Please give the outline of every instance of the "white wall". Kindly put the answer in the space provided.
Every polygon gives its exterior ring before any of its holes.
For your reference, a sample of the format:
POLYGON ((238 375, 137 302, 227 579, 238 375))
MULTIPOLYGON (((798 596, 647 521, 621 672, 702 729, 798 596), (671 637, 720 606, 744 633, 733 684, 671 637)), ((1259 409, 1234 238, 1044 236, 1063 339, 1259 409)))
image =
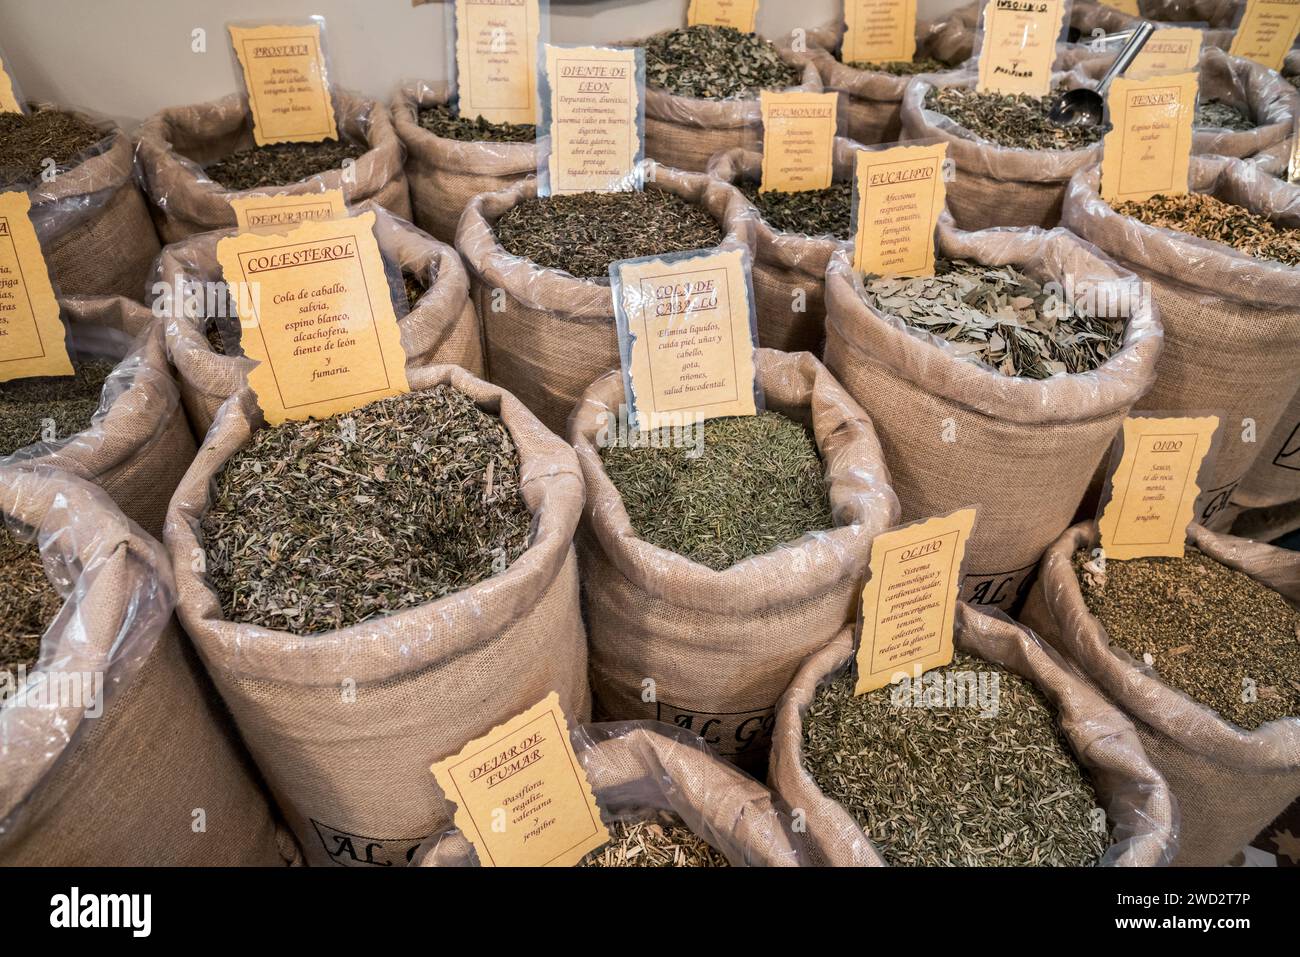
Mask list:
MULTIPOLYGON (((163 106, 211 100, 235 89, 235 67, 224 29, 226 21, 320 14, 326 18, 328 47, 337 84, 387 100, 401 79, 437 79, 446 76, 445 3, 412 6, 411 0, 85 0, 5 0, 0 7, 0 47, 25 96, 113 116, 129 128, 163 106), (198 27, 207 30, 207 53, 193 53, 190 34, 198 27)), ((552 2, 550 36, 555 43, 626 40, 683 23, 686 0, 594 0, 590 2, 552 2)), ((817 27, 836 19, 842 0, 762 0, 758 30, 769 36, 785 35, 795 27, 817 27)), ((920 15, 934 16, 966 0, 919 0, 920 15)))

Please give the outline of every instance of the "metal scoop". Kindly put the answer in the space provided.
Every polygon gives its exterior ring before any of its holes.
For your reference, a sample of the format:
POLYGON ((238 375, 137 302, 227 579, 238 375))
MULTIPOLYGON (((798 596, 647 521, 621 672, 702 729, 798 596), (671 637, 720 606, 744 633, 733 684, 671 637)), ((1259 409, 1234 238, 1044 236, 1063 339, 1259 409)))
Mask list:
POLYGON ((1112 80, 1123 73, 1136 57, 1154 31, 1153 24, 1144 21, 1136 27, 1126 43, 1094 89, 1079 88, 1064 93, 1053 106, 1049 116, 1050 121, 1060 126, 1094 126, 1102 123, 1104 115, 1104 97, 1112 80))

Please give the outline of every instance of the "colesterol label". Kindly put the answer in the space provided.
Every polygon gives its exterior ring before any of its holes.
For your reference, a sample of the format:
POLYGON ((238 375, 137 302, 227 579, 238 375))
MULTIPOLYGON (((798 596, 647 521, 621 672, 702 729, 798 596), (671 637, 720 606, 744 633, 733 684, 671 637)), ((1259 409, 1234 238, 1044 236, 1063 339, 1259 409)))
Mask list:
POLYGON ((763 153, 760 192, 773 191, 794 192, 826 188, 831 185, 834 171, 833 161, 837 116, 838 93, 781 93, 762 91, 759 96, 763 127, 763 153))
POLYGON ((347 216, 346 202, 341 190, 327 190, 319 193, 307 194, 250 195, 232 196, 229 201, 235 212, 239 230, 246 232, 263 232, 280 231, 303 222, 324 221, 347 216))
POLYGON ((844 9, 846 29, 842 45, 841 59, 846 63, 868 63, 909 62, 914 58, 916 47, 916 0, 845 0, 844 9))
POLYGON ((1109 202, 1140 201, 1158 194, 1187 194, 1197 88, 1197 73, 1190 73, 1138 77, 1118 77, 1112 83, 1106 100, 1112 129, 1104 136, 1101 183, 1101 195, 1109 202))
POLYGON ((338 138, 338 132, 322 47, 320 23, 310 23, 249 27, 229 25, 230 36, 243 73, 253 120, 253 136, 258 145, 285 142, 310 142, 338 138))
POLYGON ((528 124, 536 123, 536 103, 537 50, 540 32, 539 0, 456 0, 456 44, 459 115, 470 118, 480 117, 490 122, 528 124))
POLYGON ((538 190, 543 195, 594 191, 605 192, 640 188, 636 174, 643 148, 640 125, 644 92, 640 50, 590 47, 565 48, 546 45, 546 63, 550 116, 549 134, 550 148, 545 167, 546 175, 538 190))
POLYGON ((934 270, 935 229, 944 207, 946 191, 942 173, 948 144, 941 143, 928 146, 904 146, 878 151, 859 150, 856 159, 855 182, 855 230, 854 266, 859 272, 907 276, 930 275, 934 270))
POLYGON ((985 92, 1045 96, 1052 91, 1052 65, 1056 55, 1056 44, 1062 30, 1069 0, 989 0, 983 11, 983 39, 978 62, 978 90, 985 92))
POLYGON ((220 240, 216 251, 227 283, 256 291, 250 295, 252 316, 241 315, 243 351, 259 364, 249 372, 249 382, 269 424, 344 413, 372 402, 409 391, 399 330, 381 255, 373 233, 374 212, 356 217, 303 224, 273 235, 246 233, 220 240))
POLYGON ((481 866, 571 866, 610 839, 587 779, 570 742, 568 722, 554 691, 545 700, 466 745, 459 753, 435 764, 430 768, 447 799, 456 805, 455 824, 474 846, 481 866))
POLYGON ((75 374, 67 351, 65 330, 39 242, 29 217, 30 202, 26 191, 0 192, 0 381, 39 376, 65 376, 75 374))
POLYGON ((1255 61, 1271 69, 1281 70, 1287 53, 1300 33, 1300 0, 1246 0, 1245 9, 1230 48, 1230 54, 1255 61))
POLYGON ((743 32, 750 33, 755 31, 759 0, 690 0, 687 12, 687 26, 702 25, 711 25, 731 27, 743 32))

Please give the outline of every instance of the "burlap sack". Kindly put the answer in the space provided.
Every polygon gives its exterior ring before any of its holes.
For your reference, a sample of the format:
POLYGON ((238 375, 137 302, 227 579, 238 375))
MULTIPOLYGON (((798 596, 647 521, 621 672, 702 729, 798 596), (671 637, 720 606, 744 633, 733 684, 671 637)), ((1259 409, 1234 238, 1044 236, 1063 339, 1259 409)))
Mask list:
POLYGON ((61 310, 72 331, 72 348, 78 357, 108 358, 118 363, 105 385, 101 407, 88 428, 78 434, 30 446, 0 460, 0 465, 21 462, 59 468, 102 487, 131 520, 155 537, 160 537, 169 499, 196 451, 166 356, 163 329, 146 307, 121 297, 69 297, 60 300, 61 310))
MULTIPOLYGON (((703 172, 712 156, 727 149, 754 145, 763 139, 759 96, 724 99, 709 99, 676 95, 660 88, 647 86, 645 92, 645 156, 684 171, 703 172)), ((823 85, 812 56, 778 45, 782 58, 801 71, 801 82, 786 91, 823 93, 823 85)), ((635 41, 627 45, 643 46, 645 41, 635 41)))
MULTIPOLYGON (((1153 389, 1136 405, 1137 410, 1181 414, 1211 412, 1221 415, 1221 440, 1209 480, 1197 504, 1197 521, 1219 530, 1230 525, 1234 511, 1228 502, 1279 421, 1296 388, 1300 356, 1300 269, 1249 257, 1225 245, 1153 227, 1119 215, 1097 194, 1098 170, 1081 171, 1071 182, 1065 205, 1064 225, 1147 282, 1164 325, 1167 341, 1153 389)), ((1241 160, 1193 157, 1190 178, 1192 189, 1270 216, 1283 225, 1300 226, 1300 188, 1286 184, 1241 160)))
POLYGON ((1203 29, 1203 48, 1213 47, 1226 50, 1230 45, 1235 32, 1233 28, 1235 14, 1240 4, 1234 0, 1142 0, 1143 16, 1135 16, 1110 6, 1086 0, 1072 0, 1070 16, 1070 35, 1085 43, 1096 36, 1117 34, 1132 29, 1145 18, 1158 26, 1162 23, 1173 25, 1189 23, 1203 23, 1209 25, 1203 29))
POLYGON ((151 201, 159 235, 164 243, 174 243, 194 234, 235 227, 237 221, 229 199, 255 195, 299 195, 340 188, 349 204, 371 200, 402 218, 411 219, 411 207, 403 165, 404 149, 394 130, 387 106, 373 99, 335 91, 334 102, 340 136, 366 142, 369 148, 355 163, 347 177, 342 169, 332 170, 288 186, 243 191, 227 190, 203 174, 203 167, 234 152, 254 146, 250 116, 241 94, 233 94, 212 102, 165 109, 146 120, 137 133, 139 162, 144 188, 151 201))
POLYGON ((1011 377, 959 358, 940 341, 868 307, 847 253, 836 253, 827 272, 827 366, 875 421, 906 522, 977 504, 980 510, 968 550, 962 598, 975 604, 1011 608, 1029 585, 1043 549, 1073 521, 1077 507, 1128 411, 1151 385, 1162 344, 1161 318, 1135 290, 1133 277, 1064 230, 995 230, 967 233, 955 228, 945 215, 938 233, 938 255, 994 265, 1011 264, 1041 282, 1054 281, 1081 298, 1098 292, 1097 310, 1104 315, 1108 298, 1130 314, 1122 348, 1094 372, 1035 380, 1011 377))
MULTIPOLYGON (((407 357, 407 369, 440 364, 456 364, 479 376, 483 371, 481 332, 477 314, 469 299, 469 279, 456 251, 370 201, 349 208, 353 214, 376 213, 374 232, 387 267, 417 277, 429 287, 415 306, 403 316, 404 301, 398 311, 402 345, 407 357)), ((219 240, 236 234, 232 229, 196 235, 164 248, 155 271, 155 311, 168 317, 165 322, 167 353, 176 369, 183 404, 196 437, 205 436, 221 404, 246 384, 248 371, 256 364, 244 356, 215 353, 202 330, 206 313, 186 317, 178 306, 176 290, 186 288, 186 283, 217 283, 224 278, 216 253, 219 240)))
MULTIPOLYGON (((472 298, 483 327, 488 377, 515 395, 549 428, 562 435, 569 416, 585 388, 603 373, 619 367, 618 339, 609 280, 580 279, 560 270, 543 268, 506 252, 494 235, 495 222, 511 208, 536 195, 536 180, 526 180, 494 193, 474 197, 464 210, 455 245, 469 268, 472 298)), ((663 189, 706 209, 728 233, 724 241, 741 243, 754 250, 754 225, 738 214, 736 195, 720 189, 707 175, 684 172, 657 164, 647 164, 647 189, 663 189)))
MULTIPOLYGON (((1095 521, 1070 527, 1045 553, 1040 578, 1022 617, 1135 721, 1138 736, 1155 766, 1168 781, 1181 809, 1180 849, 1174 864, 1186 866, 1216 866, 1226 864, 1300 794, 1300 717, 1269 722, 1254 732, 1246 732, 1161 681, 1156 673, 1110 645, 1104 626, 1088 611, 1071 560, 1078 548, 1093 548, 1100 542, 1095 521)), ((1300 603, 1300 557, 1296 553, 1219 534, 1194 525, 1189 528, 1189 541, 1216 561, 1247 574, 1283 595, 1292 604, 1300 603)))
MULTIPOLYGON (((152 264, 159 251, 159 241, 134 173, 134 149, 130 138, 110 121, 98 120, 74 110, 65 110, 103 130, 105 139, 95 146, 87 157, 65 171, 59 172, 51 182, 38 181, 27 190, 31 206, 30 217, 38 233, 52 281, 61 295, 124 296, 141 301, 152 264)), ((40 104, 37 109, 60 110, 55 104, 40 104)))
MULTIPOLYGON (((738 202, 729 206, 734 215, 754 224, 756 249, 752 270, 752 283, 757 306, 759 344, 765 347, 788 352, 808 351, 820 356, 824 348, 825 330, 824 276, 828 261, 835 250, 849 247, 852 242, 825 235, 811 236, 774 230, 744 195, 733 189, 738 202)), ((735 148, 711 158, 708 175, 730 186, 747 181, 757 183, 761 180, 762 153, 735 148)), ((862 145, 850 140, 835 138, 835 179, 850 179, 854 174, 855 155, 862 145)))
MULTIPOLYGON (((1234 131, 1203 126, 1196 126, 1193 136, 1192 152, 1242 158, 1251 157, 1290 139, 1296 115, 1300 115, 1300 92, 1275 72, 1249 60, 1231 56, 1216 47, 1202 50, 1198 74, 1199 82, 1198 96, 1202 102, 1213 99, 1242 109, 1258 125, 1250 131, 1234 131)), ((1114 59, 1113 55, 1089 58, 1074 67, 1089 85, 1099 81, 1114 59)))
POLYGON ((405 169, 416 223, 438 239, 449 244, 454 243, 459 220, 465 207, 474 196, 503 189, 537 171, 537 156, 534 143, 465 142, 437 136, 420 126, 418 120, 418 110, 447 103, 450 96, 445 86, 416 81, 403 85, 394 97, 392 108, 394 126, 406 149, 405 169))
POLYGON ((1290 404, 1273 429, 1246 477, 1232 496, 1233 505, 1242 509, 1232 525, 1233 534, 1259 541, 1270 541, 1300 528, 1300 391, 1296 392, 1290 404))
POLYGON ((521 493, 533 516, 532 545, 504 573, 431 603, 339 630, 307 637, 224 620, 216 593, 192 567, 192 557, 201 546, 199 525, 210 504, 211 480, 253 433, 247 390, 226 405, 173 499, 165 538, 177 569, 179 619, 195 643, 280 806, 312 864, 404 866, 427 837, 450 826, 452 811, 436 788, 429 767, 556 691, 567 716, 585 722, 590 710, 585 633, 579 609, 578 572, 572 541, 583 503, 582 479, 571 448, 540 425, 516 398, 452 365, 412 369, 411 385, 416 391, 447 383, 471 397, 481 409, 500 415, 521 455, 521 493))
MULTIPOLYGON (((1056 711, 1060 728, 1081 765, 1087 770, 1107 815, 1111 842, 1100 863, 1107 866, 1161 866, 1169 863, 1178 848, 1178 813, 1168 785, 1146 754, 1131 722, 1030 632, 1009 621, 985 615, 964 604, 958 606, 955 647, 1005 667, 1035 684, 1056 711)), ((803 764, 803 719, 819 688, 836 680, 851 663, 855 646, 851 630, 846 630, 832 642, 808 657, 779 701, 768 782, 780 799, 806 820, 807 858, 818 866, 882 866, 888 863, 847 809, 823 792, 803 764)))
POLYGON ((897 522, 899 509, 870 419, 817 360, 810 355, 757 351, 758 376, 768 407, 810 427, 822 456, 836 524, 719 572, 638 538, 617 489, 601 464, 600 447, 617 431, 625 391, 618 371, 594 382, 573 414, 569 434, 585 476, 588 498, 579 546, 590 638, 591 672, 596 714, 603 720, 656 719, 700 733, 721 756, 760 773, 768 751, 774 706, 802 658, 828 641, 854 616, 872 538, 897 522), (643 698, 647 678, 654 682, 653 700, 643 698))
MULTIPOLYGON (((606 824, 651 820, 680 822, 724 855, 732 866, 799 866, 802 842, 791 831, 788 815, 777 808, 767 787, 723 761, 696 735, 658 722, 645 721, 587 725, 571 731, 571 740, 606 824)), ((461 831, 454 829, 432 839, 421 851, 421 867, 476 866, 477 856, 461 831)))
MULTIPOLYGON (((826 90, 842 93, 839 103, 843 135, 865 144, 891 143, 901 138, 901 103, 904 91, 912 77, 862 70, 844 63, 839 58, 845 30, 843 22, 832 26, 810 31, 807 38, 809 50, 826 90)), ((916 59, 933 58, 955 69, 974 54, 975 29, 960 17, 949 17, 938 21, 916 20, 916 59)))
MULTIPOLYGON (((936 82, 946 86, 975 87, 975 74, 967 72, 935 78, 913 77, 904 91, 901 109, 903 140, 935 139, 947 144, 947 155, 954 165, 954 178, 946 184, 946 203, 958 227, 975 230, 999 226, 1015 227, 1028 226, 1054 227, 1059 223, 1064 194, 1072 174, 1099 161, 1101 144, 1074 150, 1038 150, 1003 147, 977 136, 942 114, 925 108, 925 96, 936 82)), ((1054 73, 1054 82, 1066 90, 1085 85, 1076 71, 1054 73)))
POLYGON ((43 636, 41 658, 18 696, 0 705, 0 864, 8 866, 279 866, 298 856, 291 837, 279 831, 264 791, 192 648, 183 640, 171 616, 176 594, 166 551, 123 516, 101 491, 57 469, 0 467, 0 517, 40 546, 66 604, 43 636))

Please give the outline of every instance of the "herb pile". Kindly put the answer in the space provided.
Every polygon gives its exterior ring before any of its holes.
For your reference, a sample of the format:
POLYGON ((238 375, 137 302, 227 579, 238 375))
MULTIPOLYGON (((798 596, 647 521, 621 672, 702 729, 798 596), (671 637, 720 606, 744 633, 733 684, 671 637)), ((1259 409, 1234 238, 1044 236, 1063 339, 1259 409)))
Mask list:
POLYGON ((968 87, 951 86, 930 89, 926 96, 925 107, 948 117, 964 129, 997 145, 1013 148, 1055 150, 1073 150, 1086 148, 1101 140, 1108 128, 1104 126, 1060 126, 1050 122, 1049 113, 1059 96, 1057 92, 1042 97, 1025 94, 982 93, 968 87))
POLYGON ((724 856, 682 824, 652 821, 634 822, 616 822, 608 827, 612 841, 603 847, 591 852, 578 866, 583 867, 725 867, 730 865, 724 856))
POLYGON ((1148 225, 1182 232, 1204 239, 1220 242, 1256 258, 1275 261, 1290 266, 1300 265, 1300 228, 1280 226, 1263 216, 1203 193, 1171 196, 1159 195, 1140 202, 1130 201, 1118 204, 1114 208, 1121 215, 1133 217, 1148 225))
POLYGON ((837 181, 825 189, 790 192, 776 191, 760 192, 758 184, 747 181, 737 184, 742 193, 753 203, 767 223, 775 230, 813 236, 830 235, 840 239, 851 239, 851 213, 853 186, 852 181, 837 181))
POLYGON ((645 42, 646 81, 648 86, 663 89, 675 95, 714 99, 751 96, 762 90, 774 90, 799 85, 800 71, 785 61, 772 43, 754 34, 743 33, 733 28, 709 25, 696 25, 655 35, 645 42))
POLYGON ((1194 125, 1198 127, 1206 127, 1241 132, 1249 131, 1256 128, 1256 124, 1246 112, 1230 104, 1216 100, 1208 100, 1199 103, 1196 109, 1194 125))
POLYGON ((210 164, 205 169, 205 173, 213 182, 232 190, 243 190, 292 184, 325 172, 341 168, 346 159, 359 159, 367 150, 368 146, 348 141, 326 140, 321 142, 280 143, 243 149, 210 164))
POLYGON ((29 114, 0 113, 0 187, 7 188, 16 184, 38 180, 44 170, 46 159, 53 159, 58 169, 63 169, 104 140, 109 135, 74 114, 56 110, 38 110, 29 114))
POLYGON ((43 441, 46 421, 53 421, 55 440, 66 439, 88 428, 100 405, 104 384, 116 365, 106 358, 73 362, 74 376, 23 378, 0 383, 0 456, 6 456, 35 443, 43 441))
POLYGON ((38 660, 42 634, 59 612, 63 601, 46 576, 37 546, 17 540, 0 521, 0 672, 16 673, 20 665, 30 670, 38 660))
POLYGON ((462 117, 457 108, 444 104, 421 108, 418 113, 418 122, 421 127, 436 136, 464 142, 495 142, 506 143, 533 142, 536 137, 536 128, 534 124, 499 123, 489 121, 481 117, 470 118, 462 117))
POLYGON ((909 76, 921 74, 942 72, 951 69, 949 65, 938 59, 919 56, 910 61, 862 62, 849 62, 845 65, 863 71, 884 73, 897 76, 909 76))

